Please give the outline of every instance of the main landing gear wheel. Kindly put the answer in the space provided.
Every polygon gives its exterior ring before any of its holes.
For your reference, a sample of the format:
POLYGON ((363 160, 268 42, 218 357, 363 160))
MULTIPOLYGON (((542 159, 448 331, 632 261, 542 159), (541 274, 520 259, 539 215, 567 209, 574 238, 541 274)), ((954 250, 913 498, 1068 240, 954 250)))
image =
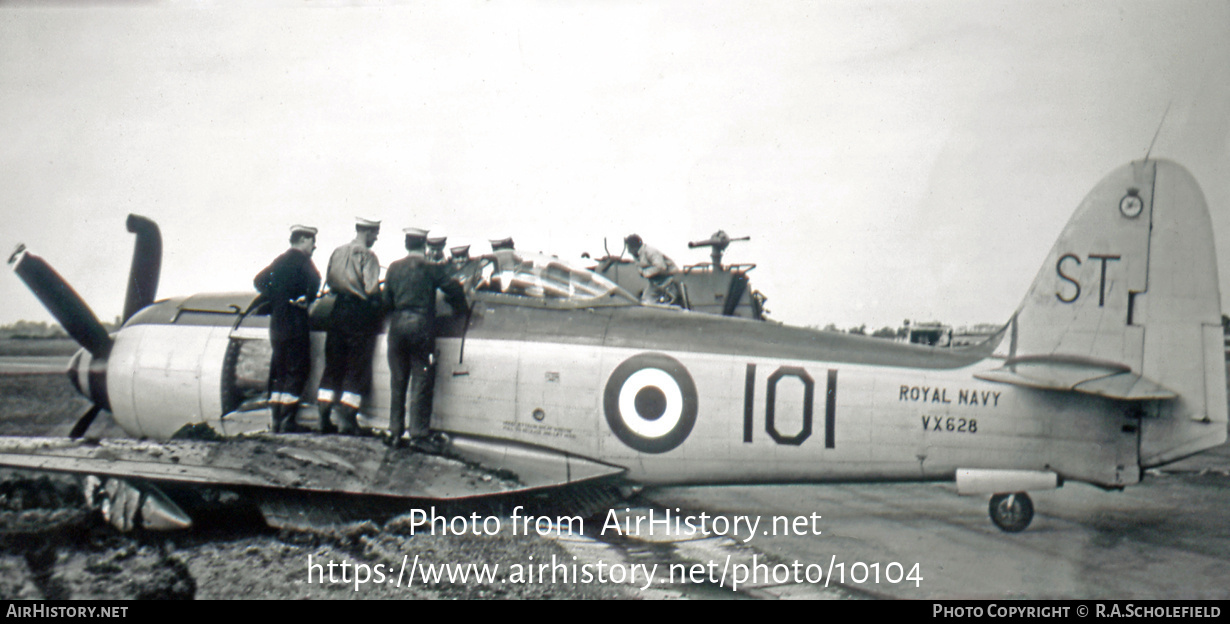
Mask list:
POLYGON ((996 494, 991 497, 989 507, 989 513, 992 520, 1000 529, 1006 532, 1019 532, 1028 527, 1032 520, 1034 511, 1031 499, 1025 492, 1006 494, 996 494))

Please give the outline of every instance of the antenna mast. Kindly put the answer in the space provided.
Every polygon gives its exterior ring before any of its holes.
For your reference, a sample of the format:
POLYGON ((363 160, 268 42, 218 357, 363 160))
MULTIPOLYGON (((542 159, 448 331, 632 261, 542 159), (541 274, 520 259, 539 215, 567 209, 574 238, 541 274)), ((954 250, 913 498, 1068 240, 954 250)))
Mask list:
POLYGON ((1153 138, 1147 151, 1144 160, 1148 161, 1150 155, 1164 122, 1173 101, 1172 99, 1168 104, 1153 138))

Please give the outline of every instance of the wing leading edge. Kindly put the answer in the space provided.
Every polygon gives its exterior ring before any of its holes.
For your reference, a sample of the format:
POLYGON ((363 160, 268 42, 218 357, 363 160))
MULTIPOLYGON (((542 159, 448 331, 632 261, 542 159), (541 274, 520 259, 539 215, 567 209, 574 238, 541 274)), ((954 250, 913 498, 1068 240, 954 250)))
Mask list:
POLYGON ((258 435, 219 442, 179 440, 155 442, 120 439, 95 441, 58 438, 0 438, 0 466, 212 486, 236 486, 441 500, 469 498, 531 490, 615 476, 623 473, 625 469, 570 455, 525 446, 468 438, 455 438, 449 456, 428 455, 401 449, 388 449, 375 438, 351 438, 336 436, 289 435, 273 436, 258 435))

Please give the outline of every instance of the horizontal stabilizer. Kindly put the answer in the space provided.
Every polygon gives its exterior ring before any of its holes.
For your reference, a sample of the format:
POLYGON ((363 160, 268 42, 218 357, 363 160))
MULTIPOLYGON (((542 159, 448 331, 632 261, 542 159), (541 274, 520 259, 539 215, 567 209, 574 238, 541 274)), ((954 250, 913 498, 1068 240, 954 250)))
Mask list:
POLYGON ((503 442, 486 442, 460 438, 454 440, 454 448, 448 456, 430 455, 403 449, 388 449, 376 438, 309 435, 260 435, 217 441, 178 440, 155 442, 120 439, 90 440, 0 437, 0 466, 190 484, 270 488, 310 492, 326 492, 438 500, 470 498, 550 487, 620 474, 625 470, 579 458, 503 442))
POLYGON ((979 379, 1041 389, 1072 391, 1124 400, 1159 400, 1176 398, 1177 394, 1159 384, 1131 371, 1128 367, 1118 364, 1077 357, 1055 356, 1012 358, 1002 368, 974 375, 979 379))

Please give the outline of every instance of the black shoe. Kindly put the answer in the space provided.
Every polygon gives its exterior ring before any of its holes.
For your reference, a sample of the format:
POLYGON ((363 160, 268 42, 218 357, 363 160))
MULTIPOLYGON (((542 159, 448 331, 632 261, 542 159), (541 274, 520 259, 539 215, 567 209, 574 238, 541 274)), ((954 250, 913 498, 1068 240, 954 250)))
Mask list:
POLYGON ((270 403, 269 406, 271 414, 271 418, 270 433, 281 433, 283 428, 285 419, 283 405, 276 403, 270 403))
POLYGON ((412 438, 409 445, 416 451, 426 454, 439 455, 444 454, 450 442, 446 435, 436 432, 428 432, 430 433, 412 438))
POLYGON ((407 448, 409 445, 409 441, 403 437, 396 437, 390 435, 384 436, 382 440, 384 444, 390 448, 398 449, 403 448, 407 448))
POLYGON ((340 405, 338 415, 339 424, 338 425, 338 432, 340 435, 357 436, 362 435, 362 431, 358 425, 356 417, 357 413, 357 409, 344 405, 340 405))
POLYGON ((322 402, 319 406, 319 413, 320 433, 325 435, 338 434, 338 429, 331 419, 331 404, 322 402))

